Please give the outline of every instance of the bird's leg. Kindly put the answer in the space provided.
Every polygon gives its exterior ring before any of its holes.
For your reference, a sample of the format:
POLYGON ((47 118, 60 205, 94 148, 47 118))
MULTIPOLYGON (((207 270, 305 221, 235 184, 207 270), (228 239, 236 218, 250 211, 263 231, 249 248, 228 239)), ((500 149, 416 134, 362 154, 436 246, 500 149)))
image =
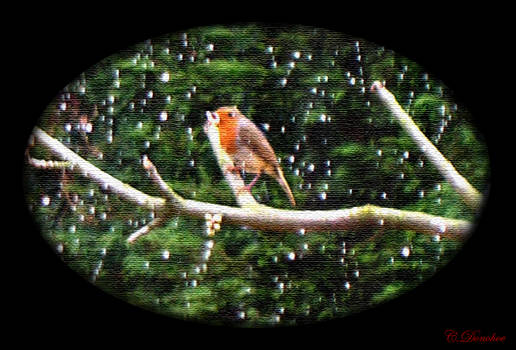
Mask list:
POLYGON ((246 191, 251 192, 252 187, 253 187, 259 178, 261 174, 261 172, 259 172, 251 182, 247 185, 243 187, 239 190, 239 192, 244 190, 248 190, 246 191))

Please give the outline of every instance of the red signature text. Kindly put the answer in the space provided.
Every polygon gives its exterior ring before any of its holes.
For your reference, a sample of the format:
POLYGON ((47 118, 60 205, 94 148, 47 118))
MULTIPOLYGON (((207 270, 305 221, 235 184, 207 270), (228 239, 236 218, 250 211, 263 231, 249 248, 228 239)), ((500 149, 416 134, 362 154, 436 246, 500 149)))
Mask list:
POLYGON ((444 333, 447 343, 504 343, 506 339, 506 336, 499 336, 495 333, 487 335, 483 335, 480 330, 465 330, 461 332, 451 329, 447 329, 444 333))

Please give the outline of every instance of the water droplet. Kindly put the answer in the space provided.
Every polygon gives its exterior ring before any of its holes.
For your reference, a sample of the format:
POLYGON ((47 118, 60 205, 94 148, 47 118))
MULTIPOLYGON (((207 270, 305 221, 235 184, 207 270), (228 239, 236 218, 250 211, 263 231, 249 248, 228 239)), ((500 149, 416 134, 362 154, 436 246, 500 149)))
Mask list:
POLYGON ((293 260, 295 260, 296 256, 295 252, 290 252, 287 257, 288 259, 292 261, 293 260))
POLYGON ((161 256, 163 260, 168 260, 170 256, 170 252, 167 250, 165 250, 163 251, 161 256))
POLYGON ((351 286, 351 285, 347 280, 344 284, 344 288, 347 290, 349 290, 351 286))
POLYGON ((46 206, 50 205, 51 200, 49 196, 45 195, 41 198, 41 202, 42 206, 46 206))
POLYGON ((302 228, 298 230, 298 234, 302 236, 306 235, 305 234, 305 230, 306 229, 302 228))
POLYGON ((408 246, 404 246, 401 251, 400 253, 403 257, 407 258, 410 254, 410 248, 408 246))
POLYGON ((165 83, 169 81, 170 79, 170 73, 167 71, 166 71, 162 73, 160 77, 160 80, 165 83))

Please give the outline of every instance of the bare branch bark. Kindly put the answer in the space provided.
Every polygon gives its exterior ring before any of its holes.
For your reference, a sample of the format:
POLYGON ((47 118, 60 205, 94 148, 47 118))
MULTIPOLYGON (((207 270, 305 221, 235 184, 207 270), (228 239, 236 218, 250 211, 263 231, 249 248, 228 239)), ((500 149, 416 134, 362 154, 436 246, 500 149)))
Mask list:
POLYGON ((376 92, 380 99, 389 110, 395 117, 404 130, 410 135, 419 148, 437 169, 447 181, 462 198, 469 207, 475 210, 479 210, 482 200, 482 196, 455 168, 426 137, 421 131, 412 119, 402 108, 396 100, 395 96, 380 83, 377 81, 371 85, 371 91, 376 92))
MULTIPOLYGON (((99 169, 77 155, 60 142, 38 128, 34 128, 34 137, 56 156, 71 163, 70 169, 79 173, 125 199, 156 212, 156 217, 154 221, 132 234, 128 239, 130 243, 163 223, 172 216, 182 215, 205 220, 208 213, 221 218, 221 224, 230 224, 270 232, 296 232, 302 235, 311 232, 331 232, 364 228, 406 229, 428 234, 445 236, 459 239, 464 238, 470 233, 471 223, 467 221, 441 217, 423 213, 367 205, 348 209, 332 210, 308 210, 302 211, 278 209, 265 206, 245 198, 241 200, 243 207, 233 207, 185 199, 178 195, 165 183, 152 163, 145 157, 143 164, 153 182, 158 186, 164 198, 150 196, 120 181, 99 169)), ((232 176, 230 184, 234 192, 239 196, 250 195, 240 191, 241 179, 238 174, 228 172, 232 176)), ((210 141, 217 136, 212 134, 210 141)), ((210 131, 219 133, 216 129, 210 131)))
POLYGON ((115 194, 119 195, 120 197, 152 210, 165 204, 165 200, 161 198, 150 196, 124 183, 96 167, 69 149, 59 141, 53 138, 39 128, 35 126, 33 133, 35 140, 43 145, 53 154, 57 157, 70 163, 70 170, 75 171, 80 171, 82 175, 92 180, 101 186, 104 190, 108 190, 115 194))

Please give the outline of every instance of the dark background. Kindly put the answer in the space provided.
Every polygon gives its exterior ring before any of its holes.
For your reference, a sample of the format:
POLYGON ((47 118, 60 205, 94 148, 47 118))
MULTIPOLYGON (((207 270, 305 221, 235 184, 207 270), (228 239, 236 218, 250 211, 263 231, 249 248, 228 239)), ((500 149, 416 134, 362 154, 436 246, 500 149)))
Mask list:
POLYGON ((106 338, 119 345, 139 340, 148 341, 164 341, 169 347, 198 345, 257 346, 260 341, 270 347, 314 341, 317 347, 381 344, 418 346, 446 344, 445 329, 480 330, 482 335, 505 335, 512 341, 507 321, 513 298, 509 298, 513 273, 509 271, 509 237, 515 232, 508 213, 513 201, 502 178, 510 174, 512 140, 508 133, 512 129, 507 125, 514 113, 505 107, 503 80, 511 80, 503 60, 508 54, 504 45, 505 32, 500 14, 487 11, 477 15, 464 15, 445 12, 433 15, 422 10, 414 13, 401 9, 392 17, 385 13, 377 19, 364 13, 344 11, 331 17, 331 8, 319 12, 308 9, 311 16, 301 15, 288 8, 281 14, 275 9, 255 11, 251 8, 244 11, 214 12, 199 6, 195 11, 177 8, 169 12, 153 8, 130 11, 135 17, 119 12, 107 14, 100 10, 88 14, 81 9, 64 8, 32 18, 24 17, 11 47, 3 54, 12 60, 6 67, 15 74, 8 106, 14 107, 4 120, 15 123, 16 132, 7 151, 15 155, 18 173, 14 196, 21 219, 7 218, 15 224, 3 233, 14 238, 18 242, 3 249, 15 254, 7 268, 15 268, 13 281, 5 284, 13 296, 5 301, 13 310, 11 326, 14 334, 22 333, 21 341, 35 341, 42 345, 101 345, 100 340, 106 338), (133 307, 102 292, 64 265, 40 236, 23 205, 22 172, 24 147, 31 130, 43 109, 68 82, 103 58, 137 42, 165 33, 202 25, 248 21, 261 21, 310 25, 340 31, 385 46, 417 62, 441 79, 456 95, 457 101, 466 105, 486 139, 491 162, 491 192, 476 230, 459 254, 444 269, 412 291, 368 311, 339 320, 303 327, 283 327, 259 330, 257 335, 252 330, 212 327, 174 320, 133 307), (486 18, 496 20, 487 25, 486 18))

